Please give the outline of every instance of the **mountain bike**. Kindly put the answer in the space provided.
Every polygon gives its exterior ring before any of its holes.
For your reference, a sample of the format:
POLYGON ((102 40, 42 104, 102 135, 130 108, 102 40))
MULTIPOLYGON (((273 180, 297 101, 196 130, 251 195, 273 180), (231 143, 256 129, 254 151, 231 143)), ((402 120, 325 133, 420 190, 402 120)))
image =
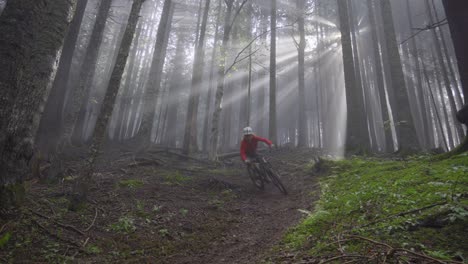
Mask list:
POLYGON ((280 175, 272 166, 270 162, 263 157, 257 157, 250 166, 247 166, 248 173, 250 178, 253 182, 256 187, 261 190, 264 190, 265 183, 273 183, 283 194, 287 195, 288 193, 286 189, 280 179, 280 175))

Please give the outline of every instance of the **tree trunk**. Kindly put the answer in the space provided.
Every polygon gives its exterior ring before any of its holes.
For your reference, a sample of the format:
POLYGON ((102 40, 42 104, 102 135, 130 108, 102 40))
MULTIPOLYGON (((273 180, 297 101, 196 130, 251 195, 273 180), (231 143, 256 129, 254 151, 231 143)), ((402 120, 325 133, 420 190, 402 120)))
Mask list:
MULTIPOLYGON (((455 127, 458 137, 463 138, 464 136, 463 129, 459 123, 455 122, 456 118, 455 116, 457 109, 451 83, 449 79, 449 73, 445 64, 442 52, 442 48, 440 44, 440 40, 438 36, 435 27, 430 31, 432 31, 433 42, 434 42, 438 62, 439 62, 446 91, 449 101, 450 109, 450 113, 449 117, 454 121, 455 127)), ((429 16, 429 20, 430 24, 434 23, 434 19, 430 7, 429 0, 425 1, 426 6, 426 10, 429 16)), ((448 65, 451 62, 448 60, 448 65)))
POLYGON ((305 71, 304 67, 305 53, 305 45, 306 47, 305 36, 304 20, 305 12, 305 0, 296 0, 296 8, 299 15, 298 20, 298 28, 300 36, 300 39, 298 47, 298 106, 298 140, 297 147, 307 147, 307 126, 305 104, 305 71))
POLYGON ((270 37, 271 35, 270 42, 270 84, 269 107, 269 138, 276 146, 277 142, 277 131, 276 100, 276 7, 276 0, 271 0, 272 6, 271 5, 270 22, 270 37))
POLYGON ((344 72, 346 92, 347 112, 346 152, 347 153, 355 153, 362 154, 368 151, 368 133, 365 124, 364 104, 362 94, 362 87, 358 87, 354 65, 352 45, 347 0, 337 0, 340 23, 342 50, 344 72))
POLYGON ((196 48, 193 66, 191 89, 190 91, 188 108, 187 113, 186 126, 184 135, 183 146, 183 154, 189 154, 193 150, 198 150, 197 141, 197 126, 198 112, 199 96, 201 88, 203 76, 204 64, 204 53, 205 35, 207 23, 210 4, 210 0, 206 0, 201 27, 201 29, 196 48))
POLYGON ((387 94, 385 90, 385 82, 383 74, 382 59, 380 53, 378 36, 376 30, 377 26, 375 16, 374 5, 372 0, 367 0, 367 3, 369 14, 368 14, 370 22, 371 40, 372 40, 374 61, 376 76, 376 84, 378 88, 379 94, 380 104, 382 111, 382 117, 384 121, 381 125, 383 127, 385 136, 385 143, 384 147, 386 151, 393 149, 393 140, 391 131, 390 126, 390 121, 391 119, 388 104, 387 105, 388 98, 387 94))
MULTIPOLYGON (((75 5, 77 1, 52 1, 46 4, 41 1, 29 0, 18 0, 9 2, 0 18, 0 62, 0 207, 7 208, 20 202, 23 190, 22 183, 24 179, 30 175, 34 151, 34 139, 39 126, 39 121, 55 75, 57 63, 75 5)), ((36 160, 40 158, 36 156, 36 160)))
POLYGON ((61 134, 63 123, 63 110, 67 88, 67 83, 69 78, 73 55, 74 53, 78 37, 88 0, 78 0, 75 15, 72 21, 63 46, 62 55, 58 67, 56 76, 45 107, 43 116, 41 120, 36 138, 36 144, 38 148, 45 157, 56 152, 57 144, 61 134))
POLYGON ((96 123, 91 145, 89 149, 90 153, 89 164, 90 162, 90 168, 77 181, 74 186, 71 204, 71 209, 75 209, 78 204, 76 204, 85 201, 95 167, 96 159, 103 147, 107 132, 107 128, 114 106, 129 53, 138 21, 140 12, 142 5, 145 0, 134 0, 124 35, 119 49, 118 54, 105 95, 96 123))
POLYGON ((168 113, 168 118, 166 130, 165 135, 165 143, 170 147, 176 147, 177 123, 179 122, 178 113, 180 97, 180 92, 182 84, 181 79, 182 74, 184 65, 183 66, 184 56, 183 50, 185 43, 183 33, 179 32, 177 35, 178 37, 176 45, 176 49, 175 54, 173 61, 174 68, 171 74, 171 80, 169 86, 168 113))
POLYGON ((90 94, 91 85, 94 78, 98 58, 99 48, 102 43, 106 21, 108 17, 111 6, 112 0, 103 0, 100 4, 97 17, 92 32, 89 43, 84 56, 84 60, 79 71, 79 80, 75 87, 71 87, 70 102, 65 114, 65 118, 64 129, 61 140, 68 141, 70 139, 80 111, 80 107, 83 103, 83 100, 87 100, 86 95, 90 94))
MULTIPOLYGON (((468 13, 468 5, 466 1, 460 0, 443 0, 443 2, 448 20, 456 55, 460 78, 463 89, 465 108, 468 103, 468 51, 466 47, 468 47, 468 26, 468 16, 465 15, 468 13)), ((458 112, 458 120, 468 120, 468 111, 458 112)), ((468 151, 468 136, 466 136, 463 144, 458 149, 462 151, 468 151)))
POLYGON ((219 0, 218 5, 217 11, 217 15, 215 27, 215 31, 213 47, 211 57, 211 61, 209 70, 210 74, 209 78, 208 89, 205 108, 204 126, 202 148, 204 152, 208 152, 209 138, 209 121, 212 97, 214 73, 214 67, 216 60, 216 52, 219 39, 219 27, 221 16, 221 9, 223 0, 219 0))
MULTIPOLYGON (((443 91, 443 82, 441 77, 439 76, 443 74, 439 72, 441 71, 436 67, 441 65, 435 64, 434 67, 435 67, 434 72, 434 78, 436 82, 437 90, 438 93, 440 98, 440 108, 442 108, 442 113, 443 121, 445 121, 445 127, 446 125, 447 134, 446 132, 448 142, 448 146, 447 150, 448 150, 454 147, 453 135, 452 130, 453 130, 449 123, 450 115, 450 111, 449 107, 446 103, 445 101, 445 97, 443 91)), ((431 54, 432 61, 437 61, 433 50, 431 54)), ((441 122, 442 126, 444 125, 441 122)))
POLYGON ((414 151, 420 149, 417 143, 418 141, 416 135, 413 119, 410 108, 408 95, 403 72, 394 26, 390 1, 382 1, 381 5, 382 5, 381 13, 384 23, 384 32, 386 36, 386 40, 392 85, 395 96, 394 104, 392 107, 394 113, 398 142, 398 150, 404 154, 407 151, 414 151))
MULTIPOLYGON (((422 123, 422 128, 424 135, 424 139, 425 145, 424 147, 428 146, 428 135, 427 135, 429 128, 428 121, 425 117, 424 113, 428 111, 427 107, 425 103, 423 92, 421 71, 420 66, 419 59, 419 52, 416 43, 416 38, 412 37, 410 41, 411 48, 411 52, 414 58, 416 79, 417 105, 421 116, 420 116, 422 123)), ((407 14, 409 23, 409 28, 412 29, 414 28, 410 2, 407 0, 406 1, 407 14)))
POLYGON ((143 102, 141 126, 139 129, 139 147, 144 148, 149 146, 151 141, 151 135, 155 113, 155 103, 156 103, 161 84, 162 74, 165 58, 170 30, 172 25, 172 19, 174 11, 174 5, 171 0, 165 0, 164 3, 161 20, 160 20, 156 39, 155 48, 149 74, 149 78, 145 86, 145 89, 143 102))
POLYGON ((221 47, 220 52, 220 59, 217 72, 218 80, 216 92, 215 97, 215 105, 212 120, 212 125, 210 151, 209 153, 210 159, 216 159, 217 153, 218 144, 219 128, 219 118, 222 110, 221 106, 221 102, 223 97, 224 89, 225 68, 226 58, 226 52, 230 34, 231 28, 230 22, 232 13, 233 4, 233 0, 228 0, 224 2, 227 4, 227 9, 225 14, 223 38, 221 47))
POLYGON ((131 93, 131 83, 133 84, 135 78, 136 72, 135 68, 136 62, 136 56, 138 52, 139 42, 141 34, 143 30, 143 26, 140 21, 140 25, 137 30, 134 43, 133 45, 133 49, 130 56, 128 60, 128 64, 125 81, 124 80, 122 94, 120 100, 120 106, 117 113, 117 126, 116 124, 117 129, 116 133, 118 138, 121 139, 122 135, 121 127, 125 124, 125 111, 128 107, 130 103, 131 97, 130 99, 131 93))

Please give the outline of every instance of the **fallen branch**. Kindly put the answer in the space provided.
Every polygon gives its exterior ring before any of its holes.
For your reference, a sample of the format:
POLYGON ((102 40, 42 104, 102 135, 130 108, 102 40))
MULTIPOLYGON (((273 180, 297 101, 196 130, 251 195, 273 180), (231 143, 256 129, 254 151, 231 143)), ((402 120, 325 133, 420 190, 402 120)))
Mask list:
POLYGON ((393 249, 393 247, 385 243, 376 241, 369 238, 367 238, 362 236, 354 235, 350 235, 352 236, 347 236, 352 239, 354 239, 352 238, 357 239, 364 240, 372 243, 378 245, 386 247, 390 249, 393 249))
POLYGON ((84 230, 85 232, 89 231, 94 224, 97 218, 98 213, 98 209, 96 207, 95 209, 95 215, 93 220, 89 227, 84 230))
POLYGON ((51 218, 33 210, 29 209, 31 212, 39 216, 52 221, 59 226, 64 228, 75 232, 80 234, 84 236, 85 235, 82 231, 71 225, 64 224, 52 219, 51 218))
POLYGON ((354 228, 361 228, 369 226, 380 222, 386 220, 392 219, 394 218, 403 216, 414 213, 429 209, 434 207, 447 204, 447 203, 448 202, 445 201, 441 202, 433 204, 426 206, 420 208, 412 209, 411 210, 395 214, 382 218, 376 220, 371 222, 364 225, 358 226, 354 228))
POLYGON ((392 250, 395 252, 402 251, 419 257, 427 259, 440 263, 444 264, 445 263, 452 263, 463 264, 463 262, 452 261, 448 260, 449 261, 436 259, 435 258, 422 254, 417 253, 413 251, 402 248, 396 248, 392 250))

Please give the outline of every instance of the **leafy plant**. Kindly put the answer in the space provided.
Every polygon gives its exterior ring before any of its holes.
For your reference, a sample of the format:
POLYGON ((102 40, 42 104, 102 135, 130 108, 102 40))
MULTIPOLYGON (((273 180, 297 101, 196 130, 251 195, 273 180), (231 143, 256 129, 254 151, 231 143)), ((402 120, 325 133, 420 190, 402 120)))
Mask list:
POLYGON ((153 205, 152 211, 155 212, 159 212, 162 208, 164 206, 157 205, 153 205))
POLYGON ((9 232, 6 233, 6 234, 0 237, 0 248, 2 248, 7 244, 11 237, 11 233, 9 232))
POLYGON ((182 185, 188 181, 190 180, 190 178, 181 174, 179 171, 174 171, 176 172, 169 172, 165 175, 164 176, 165 183, 169 185, 182 185))
POLYGON ((181 215, 185 217, 188 213, 188 210, 184 208, 181 208, 179 211, 181 215))
POLYGON ((102 250, 96 245, 89 244, 86 248, 86 252, 92 254, 98 254, 102 252, 102 250))
POLYGON ((134 219, 130 217, 126 216, 120 217, 118 222, 111 225, 111 228, 112 230, 117 232, 128 233, 132 232, 136 230, 136 226, 134 224, 134 219))

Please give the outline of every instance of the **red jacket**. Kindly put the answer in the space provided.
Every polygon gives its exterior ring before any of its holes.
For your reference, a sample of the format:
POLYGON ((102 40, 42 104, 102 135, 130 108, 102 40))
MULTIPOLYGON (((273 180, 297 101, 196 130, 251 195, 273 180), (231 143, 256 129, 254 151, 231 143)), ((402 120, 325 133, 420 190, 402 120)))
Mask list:
POLYGON ((259 141, 263 142, 269 145, 270 146, 273 144, 270 140, 260 137, 253 135, 252 140, 251 138, 250 142, 248 141, 244 138, 241 143, 240 153, 241 157, 241 158, 244 162, 248 156, 257 154, 256 153, 257 147, 259 141))

